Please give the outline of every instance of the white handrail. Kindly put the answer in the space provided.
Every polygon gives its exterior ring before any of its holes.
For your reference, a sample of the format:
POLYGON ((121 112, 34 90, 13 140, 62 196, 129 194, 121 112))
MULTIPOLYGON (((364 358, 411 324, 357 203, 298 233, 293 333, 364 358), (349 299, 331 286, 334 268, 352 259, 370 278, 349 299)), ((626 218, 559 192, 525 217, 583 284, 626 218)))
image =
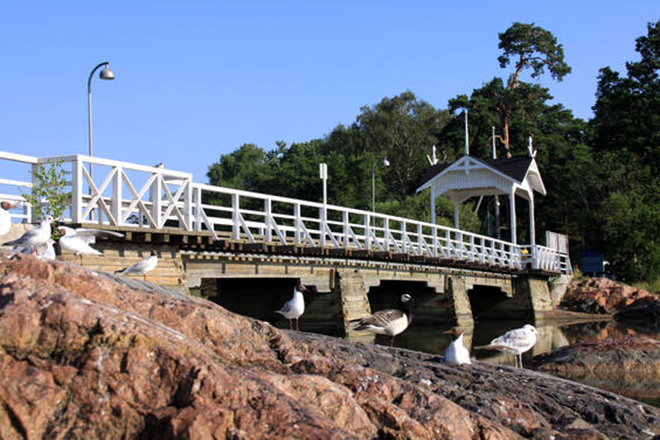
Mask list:
MULTIPOLYGON (((127 227, 160 229, 166 227, 180 228, 187 231, 210 232, 216 239, 222 235, 236 239, 285 245, 301 245, 360 251, 375 251, 451 260, 475 262, 514 269, 530 268, 570 274, 570 261, 567 255, 543 246, 519 245, 479 234, 421 221, 356 209, 192 182, 192 174, 168 169, 81 155, 73 155, 39 158, 0 151, 0 160, 34 165, 49 162, 59 162, 71 167, 70 189, 72 193, 69 220, 75 223, 94 223, 127 227), (94 172, 87 170, 93 166, 94 172)), ((0 184, 29 187, 30 183, 0 178, 0 184)))

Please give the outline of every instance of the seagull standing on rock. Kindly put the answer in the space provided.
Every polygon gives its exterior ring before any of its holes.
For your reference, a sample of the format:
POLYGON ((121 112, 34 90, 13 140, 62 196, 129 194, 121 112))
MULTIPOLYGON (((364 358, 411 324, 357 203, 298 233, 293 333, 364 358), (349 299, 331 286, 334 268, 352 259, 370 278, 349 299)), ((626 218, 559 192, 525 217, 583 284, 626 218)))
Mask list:
POLYGON ((471 364, 470 354, 468 349, 463 345, 463 332, 460 327, 456 326, 449 330, 442 333, 454 336, 455 338, 446 349, 444 354, 445 358, 445 363, 448 365, 456 366, 464 364, 471 364))
POLYGON ((291 330, 293 330, 292 321, 294 318, 296 321, 296 330, 299 330, 299 318, 304 313, 305 305, 304 297, 302 292, 306 292, 307 288, 300 282, 298 285, 294 287, 293 293, 293 297, 289 300, 285 302, 281 309, 275 311, 289 320, 291 330))
POLYGON ((65 226, 57 228, 65 234, 59 240, 60 246, 63 251, 75 254, 75 263, 80 257, 80 265, 83 266, 83 255, 103 255, 103 253, 91 247, 90 244, 94 244, 97 237, 123 237, 124 235, 116 232, 93 229, 87 229, 83 228, 75 229, 65 226))
POLYGON ((350 321, 358 325, 353 329, 357 331, 365 330, 378 334, 389 335, 391 338, 390 345, 393 345, 395 336, 401 333, 408 328, 412 320, 412 298, 408 293, 403 293, 397 303, 398 309, 392 309, 380 310, 367 317, 350 321))
POLYGON ((16 206, 7 201, 3 201, 0 205, 0 237, 8 233, 11 227, 11 217, 8 211, 9 209, 16 208, 16 206))
POLYGON ((54 246, 55 241, 51 238, 49 238, 46 243, 45 246, 45 250, 36 256, 40 259, 47 261, 54 260, 56 259, 56 255, 55 251, 54 246))
POLYGON ((51 224, 54 220, 53 216, 47 215, 40 223, 39 227, 26 231, 22 236, 15 240, 2 244, 6 246, 14 246, 20 249, 30 248, 33 251, 45 245, 51 236, 51 224))
POLYGON ((151 251, 150 256, 129 267, 116 271, 115 270, 115 274, 133 274, 142 275, 144 280, 146 281, 146 274, 156 268, 158 261, 157 255, 155 251, 151 251))
POLYGON ((535 344, 537 340, 537 336, 542 334, 536 330, 534 326, 527 324, 521 328, 510 330, 505 333, 501 336, 492 340, 490 344, 485 346, 474 347, 474 349, 484 349, 497 350, 506 353, 514 354, 514 366, 524 368, 521 355, 531 349, 535 344))

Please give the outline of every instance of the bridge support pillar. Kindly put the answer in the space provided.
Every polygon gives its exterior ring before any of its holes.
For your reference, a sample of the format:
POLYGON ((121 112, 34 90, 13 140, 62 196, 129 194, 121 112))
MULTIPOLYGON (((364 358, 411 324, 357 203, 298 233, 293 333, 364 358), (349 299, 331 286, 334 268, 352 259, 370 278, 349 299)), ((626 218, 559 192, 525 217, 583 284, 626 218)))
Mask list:
POLYGON ((551 293, 548 284, 547 279, 542 277, 536 277, 528 275, 520 278, 515 282, 514 287, 516 294, 524 298, 528 298, 531 304, 531 308, 534 315, 534 319, 537 320, 542 319, 545 312, 553 310, 553 302, 551 293))
POLYGON ((373 343, 375 340, 375 335, 369 332, 362 331, 358 332, 352 330, 353 325, 349 321, 365 317, 371 315, 371 309, 368 297, 368 290, 360 271, 352 269, 338 269, 339 287, 341 294, 341 301, 344 332, 349 340, 367 343, 373 343))
POLYGON ((448 275, 445 279, 445 291, 452 295, 455 316, 457 325, 463 328, 474 328, 474 323, 473 316, 465 280, 465 277, 448 275))

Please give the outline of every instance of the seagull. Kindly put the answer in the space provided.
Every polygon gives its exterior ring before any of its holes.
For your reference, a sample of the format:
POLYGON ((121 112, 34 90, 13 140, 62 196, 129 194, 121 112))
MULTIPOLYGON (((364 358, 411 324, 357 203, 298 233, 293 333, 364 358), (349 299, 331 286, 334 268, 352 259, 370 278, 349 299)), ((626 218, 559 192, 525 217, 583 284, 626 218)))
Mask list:
POLYGON ((463 332, 460 327, 456 326, 449 330, 442 333, 454 336, 455 338, 446 349, 444 355, 446 364, 454 366, 465 364, 471 364, 470 354, 468 349, 463 344, 463 332))
POLYGON ((133 265, 123 269, 114 272, 117 274, 133 274, 142 275, 146 282, 146 274, 156 268, 158 262, 158 258, 156 252, 152 251, 149 257, 146 258, 133 265))
POLYGON ((45 250, 42 252, 37 254, 37 258, 48 261, 57 259, 56 258, 56 254, 53 246, 55 242, 52 238, 49 238, 46 243, 45 246, 45 250))
POLYGON ((436 165, 439 161, 436 154, 436 147, 434 144, 432 147, 432 156, 427 155, 427 158, 431 166, 432 166, 436 165))
POLYGON ((360 331, 364 330, 379 334, 387 335, 391 336, 390 345, 393 345, 394 337, 406 330, 412 320, 412 314, 411 310, 412 302, 412 298, 409 294, 404 293, 397 303, 398 309, 389 309, 377 311, 371 315, 361 319, 352 320, 351 322, 357 322, 357 326, 353 330, 360 331))
POLYGON ((526 324, 521 328, 510 330, 505 333, 501 336, 492 340, 490 344, 485 346, 474 347, 474 349, 486 349, 497 350, 506 353, 514 354, 514 366, 523 368, 522 358, 521 355, 531 349, 535 344, 537 339, 537 335, 542 335, 532 325, 526 324))
POLYGON ((103 253, 89 246, 95 242, 96 238, 103 237, 123 237, 123 234, 111 231, 81 228, 75 229, 65 226, 60 226, 58 229, 65 234, 59 238, 60 247, 64 251, 75 254, 75 263, 80 257, 80 264, 83 265, 83 255, 103 255, 103 253))
POLYGON ((10 209, 18 207, 14 205, 13 206, 10 202, 4 201, 0 205, 0 236, 4 235, 8 233, 11 227, 11 219, 10 215, 8 211, 10 209))
MULTIPOLYGON (((46 248, 43 251, 39 252, 39 248, 35 249, 34 250, 36 253, 37 258, 44 260, 56 260, 56 255, 55 251, 54 246, 55 241, 50 237, 44 245, 40 247, 46 248)), ((28 247, 22 247, 19 245, 12 247, 12 252, 30 255, 33 253, 33 248, 28 247)))
POLYGON ((27 231, 20 237, 18 239, 2 244, 6 246, 15 246, 19 249, 30 248, 33 250, 43 246, 46 244, 51 235, 51 224, 54 220, 53 216, 47 215, 40 223, 38 227, 27 231))
POLYGON ((290 329, 293 330, 292 323, 292 319, 296 319, 296 330, 299 330, 299 318, 304 312, 305 306, 304 297, 302 292, 307 292, 307 288, 301 283, 294 287, 293 296, 290 300, 286 301, 280 310, 274 311, 289 319, 290 329))

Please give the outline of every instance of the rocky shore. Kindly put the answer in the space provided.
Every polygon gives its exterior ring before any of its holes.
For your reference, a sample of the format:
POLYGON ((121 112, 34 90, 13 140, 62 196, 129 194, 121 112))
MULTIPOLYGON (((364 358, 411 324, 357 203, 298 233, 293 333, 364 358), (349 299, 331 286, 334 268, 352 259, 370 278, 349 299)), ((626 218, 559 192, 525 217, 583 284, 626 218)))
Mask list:
POLYGON ((399 349, 363 345, 325 336, 279 331, 266 323, 233 314, 215 304, 143 283, 58 262, 44 262, 30 256, 13 257, 0 251, 0 439, 326 439, 597 439, 614 438, 649 439, 660 434, 660 410, 620 396, 542 373, 482 363, 457 368, 443 365, 441 357, 399 349))
POLYGON ((631 309, 648 306, 660 300, 660 295, 640 289, 605 278, 589 278, 574 281, 569 285, 561 303, 562 307, 575 312, 610 314, 615 315, 631 309))
POLYGON ((629 336, 623 339, 606 339, 594 342, 576 344, 558 349, 549 354, 536 357, 535 362, 538 370, 605 389, 639 399, 656 399, 660 397, 660 342, 652 339, 634 336, 629 336))

